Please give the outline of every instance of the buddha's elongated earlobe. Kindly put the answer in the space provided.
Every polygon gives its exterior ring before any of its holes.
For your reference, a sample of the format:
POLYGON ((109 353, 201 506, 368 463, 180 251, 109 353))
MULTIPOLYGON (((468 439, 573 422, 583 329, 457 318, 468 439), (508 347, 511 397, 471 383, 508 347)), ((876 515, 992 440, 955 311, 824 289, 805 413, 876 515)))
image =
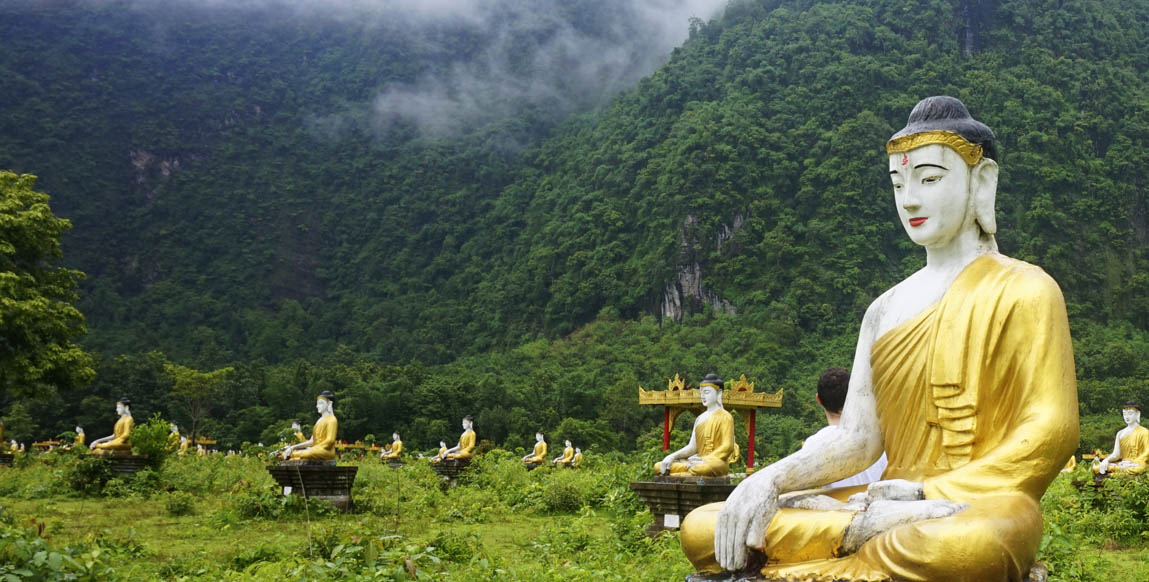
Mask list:
POLYGON ((994 159, 983 158, 971 169, 970 182, 971 195, 973 202, 974 217, 983 232, 989 235, 996 234, 995 206, 999 169, 994 159))

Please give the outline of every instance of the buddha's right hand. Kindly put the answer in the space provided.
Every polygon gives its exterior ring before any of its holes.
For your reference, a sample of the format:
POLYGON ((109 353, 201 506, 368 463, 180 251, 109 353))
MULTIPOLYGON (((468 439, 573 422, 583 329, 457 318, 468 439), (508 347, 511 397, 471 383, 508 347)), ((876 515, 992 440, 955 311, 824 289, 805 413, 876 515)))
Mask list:
POLYGON ((760 472, 746 479, 728 497, 718 516, 715 532, 715 557, 721 567, 727 571, 736 572, 745 567, 750 550, 761 547, 765 539, 766 529, 778 509, 778 489, 773 480, 772 475, 767 472, 760 472))

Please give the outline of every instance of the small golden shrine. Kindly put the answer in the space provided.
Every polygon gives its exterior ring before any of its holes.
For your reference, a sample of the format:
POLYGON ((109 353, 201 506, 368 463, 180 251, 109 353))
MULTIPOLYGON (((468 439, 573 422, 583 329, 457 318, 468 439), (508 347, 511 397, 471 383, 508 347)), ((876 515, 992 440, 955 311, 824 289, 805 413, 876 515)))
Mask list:
MULTIPOLYGON (((746 463, 748 468, 753 468, 756 418, 757 408, 780 408, 782 404, 783 389, 773 393, 755 392, 755 384, 747 380, 744 373, 739 379, 727 381, 722 397, 722 404, 727 410, 736 411, 747 425, 748 441, 746 452, 746 463)), ((639 405, 665 406, 664 421, 663 450, 669 450, 670 430, 678 416, 684 411, 689 410, 700 414, 704 409, 696 387, 688 386, 683 378, 677 372, 673 379, 668 380, 668 390, 647 390, 640 386, 638 390, 639 405)))

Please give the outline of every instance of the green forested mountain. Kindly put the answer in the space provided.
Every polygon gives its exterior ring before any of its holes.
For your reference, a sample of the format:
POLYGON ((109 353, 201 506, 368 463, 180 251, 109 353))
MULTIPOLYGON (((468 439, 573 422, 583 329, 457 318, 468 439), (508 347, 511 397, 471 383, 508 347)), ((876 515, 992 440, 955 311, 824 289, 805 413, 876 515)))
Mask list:
MULTIPOLYGON (((673 372, 747 374, 770 386, 793 388, 790 416, 817 418, 802 394, 818 369, 847 363, 862 310, 875 296, 924 262, 896 223, 882 146, 921 97, 957 95, 1000 139, 999 243, 1004 253, 1044 266, 1063 286, 1074 328, 1084 413, 1101 415, 1129 397, 1149 396, 1149 290, 1146 201, 1149 169, 1149 5, 1134 0, 734 1, 717 20, 692 23, 690 38, 653 74, 600 107, 586 95, 586 78, 627 78, 629 69, 583 74, 572 53, 540 61, 548 34, 569 30, 543 23, 518 34, 450 25, 417 28, 381 19, 363 24, 254 7, 221 11, 184 3, 161 11, 125 2, 18 2, 0 9, 0 167, 37 174, 56 211, 76 224, 64 245, 68 264, 89 274, 80 304, 102 364, 90 401, 128 388, 161 398, 163 357, 207 369, 235 363, 234 386, 220 396, 218 435, 254 441, 267 426, 307 410, 307 396, 320 385, 348 392, 346 431, 354 437, 396 426, 446 439, 460 415, 474 412, 496 441, 528 437, 537 426, 588 431, 601 446, 629 447, 654 421, 645 411, 619 410, 639 383, 654 385, 673 372), (389 86, 413 87, 477 61, 495 43, 510 43, 517 58, 498 66, 517 91, 476 102, 483 86, 463 82, 402 101, 389 86), (547 92, 527 90, 539 70, 554 70, 547 92), (487 115, 453 116, 469 106, 487 115), (393 115, 407 107, 426 117, 393 115)), ((569 29, 600 43, 635 34, 620 2, 564 2, 569 29)), ((784 449, 793 430, 780 420, 764 437, 784 449)))

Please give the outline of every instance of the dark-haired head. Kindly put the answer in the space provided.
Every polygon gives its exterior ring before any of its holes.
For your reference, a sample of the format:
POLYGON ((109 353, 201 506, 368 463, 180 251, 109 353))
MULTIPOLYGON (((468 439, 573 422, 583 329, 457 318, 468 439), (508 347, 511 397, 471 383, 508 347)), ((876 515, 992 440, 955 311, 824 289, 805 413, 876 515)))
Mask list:
POLYGON ((834 367, 824 371, 819 378, 817 386, 817 392, 818 400, 827 411, 834 414, 840 414, 846 398, 850 376, 849 372, 842 368, 834 367))
POLYGON ((960 136, 970 143, 982 147, 982 156, 996 160, 995 136, 988 126, 972 118, 968 110, 960 100, 949 96, 932 96, 921 100, 910 113, 906 126, 891 137, 889 142, 912 135, 936 131, 950 132, 960 136))

